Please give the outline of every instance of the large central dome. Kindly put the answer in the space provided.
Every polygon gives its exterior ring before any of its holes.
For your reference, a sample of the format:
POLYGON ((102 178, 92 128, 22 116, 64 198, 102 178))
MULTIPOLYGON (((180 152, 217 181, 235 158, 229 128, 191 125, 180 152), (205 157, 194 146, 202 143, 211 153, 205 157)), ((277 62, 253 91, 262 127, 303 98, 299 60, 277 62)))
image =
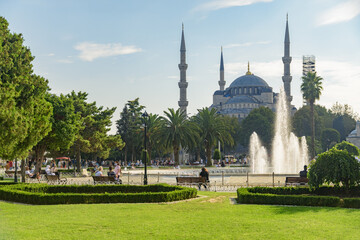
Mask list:
POLYGON ((255 75, 251 74, 247 74, 245 75, 240 77, 234 80, 229 87, 229 88, 238 87, 269 87, 269 86, 266 82, 266 81, 259 77, 255 75))

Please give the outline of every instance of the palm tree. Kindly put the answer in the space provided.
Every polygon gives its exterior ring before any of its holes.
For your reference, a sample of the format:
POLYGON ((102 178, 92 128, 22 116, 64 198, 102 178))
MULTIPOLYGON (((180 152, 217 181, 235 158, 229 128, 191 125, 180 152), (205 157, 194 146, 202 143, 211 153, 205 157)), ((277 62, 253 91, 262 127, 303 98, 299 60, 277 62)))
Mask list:
POLYGON ((198 130, 196 125, 192 122, 188 120, 185 113, 179 109, 175 111, 176 110, 168 108, 168 112, 164 111, 165 117, 160 117, 161 121, 161 125, 159 133, 159 137, 164 143, 166 147, 172 147, 175 159, 175 164, 179 165, 179 156, 180 146, 185 148, 190 145, 195 144, 195 141, 198 130))
MULTIPOLYGON (((151 155, 153 147, 157 145, 158 144, 157 135, 159 135, 159 133, 161 125, 160 123, 161 123, 159 116, 156 114, 152 114, 150 113, 148 118, 145 118, 147 129, 147 147, 149 159, 147 160, 151 161, 151 155)), ((142 133, 142 137, 143 135, 145 133, 142 133)))
POLYGON ((301 86, 301 90, 303 94, 303 97, 307 102, 310 106, 311 129, 311 157, 314 158, 315 156, 315 130, 314 109, 314 105, 315 101, 319 99, 323 88, 322 85, 322 81, 323 79, 319 76, 316 75, 316 72, 312 73, 313 72, 308 72, 307 75, 302 77, 303 82, 302 82, 301 86))
POLYGON ((207 161, 206 166, 212 166, 211 155, 212 149, 217 143, 219 141, 223 143, 227 143, 232 145, 234 142, 230 132, 230 128, 226 125, 223 116, 217 113, 217 110, 213 108, 214 109, 209 110, 208 108, 204 108, 198 111, 200 112, 194 117, 194 122, 196 122, 200 130, 200 137, 205 146, 205 149, 207 161))

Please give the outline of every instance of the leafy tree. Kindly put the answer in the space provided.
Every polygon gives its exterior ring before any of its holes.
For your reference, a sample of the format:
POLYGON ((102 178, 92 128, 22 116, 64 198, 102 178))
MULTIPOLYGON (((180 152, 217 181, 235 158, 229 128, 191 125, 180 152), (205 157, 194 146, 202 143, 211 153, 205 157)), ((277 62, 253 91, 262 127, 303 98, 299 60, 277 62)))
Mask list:
MULTIPOLYGON (((297 111, 295 113, 292 119, 292 124, 294 132, 297 136, 311 136, 312 132, 311 131, 311 113, 310 106, 303 106, 297 111)), ((321 133, 324 128, 323 121, 320 117, 317 112, 317 108, 316 107, 314 112, 315 124, 315 139, 321 140, 321 133)), ((311 142, 311 137, 309 142, 310 144, 311 142)))
POLYGON ((343 104, 343 105, 337 102, 331 107, 330 111, 337 116, 347 115, 351 118, 355 120, 360 120, 359 114, 355 112, 351 106, 347 104, 343 104))
POLYGON ((346 138, 353 129, 355 129, 356 123, 356 122, 350 115, 346 114, 342 115, 340 115, 336 117, 333 121, 333 128, 337 130, 340 134, 340 140, 342 141, 346 139, 346 138))
POLYGON ((358 156, 360 155, 360 151, 358 147, 354 145, 353 144, 346 141, 342 141, 342 142, 335 145, 334 148, 340 150, 346 150, 350 155, 354 156, 358 156))
MULTIPOLYGON (((158 137, 160 133, 161 122, 159 116, 156 114, 149 114, 148 118, 142 120, 145 121, 146 121, 147 131, 147 148, 149 160, 151 160, 152 156, 152 151, 154 146, 159 146, 160 144, 158 137)), ((144 135, 144 134, 145 133, 141 134, 144 135)))
MULTIPOLYGON (((21 34, 11 33, 8 27, 8 22, 2 17, 0 17, 0 157, 4 159, 8 159, 25 158, 34 145, 36 145, 51 129, 50 118, 52 114, 52 110, 51 106, 45 99, 45 94, 49 89, 47 80, 33 73, 32 62, 34 58, 31 54, 30 49, 22 45, 24 40, 21 34)), ((24 160, 22 159, 22 171, 24 176, 24 160)))
POLYGON ((303 82, 302 82, 301 86, 301 90, 303 94, 303 98, 310 104, 310 108, 311 130, 311 148, 310 153, 311 151, 311 157, 314 158, 315 154, 315 124, 314 109, 314 105, 315 101, 319 99, 321 94, 322 89, 322 81, 323 79, 319 76, 317 76, 316 72, 313 73, 309 71, 307 75, 302 77, 303 82))
POLYGON ((324 151, 325 151, 331 148, 338 142, 340 141, 340 133, 336 130, 332 128, 327 128, 323 130, 321 136, 321 142, 323 150, 324 151))
POLYGON ((159 135, 159 139, 164 142, 166 147, 171 147, 173 151, 175 159, 175 162, 178 166, 179 162, 179 156, 180 146, 186 148, 190 145, 194 144, 198 130, 196 125, 191 121, 188 120, 185 113, 179 109, 175 111, 174 109, 169 108, 168 111, 164 111, 165 117, 161 117, 161 125, 159 135))
POLYGON ((117 133, 121 135, 126 144, 124 150, 125 160, 126 165, 128 158, 127 160, 128 151, 131 151, 131 161, 135 161, 136 156, 136 152, 142 149, 140 130, 142 123, 141 116, 144 106, 139 104, 139 98, 134 99, 136 100, 128 101, 120 115, 120 119, 116 121, 117 129, 117 133))
POLYGON ((354 156, 353 156, 346 151, 339 150, 335 148, 318 155, 316 161, 311 162, 308 174, 309 180, 309 185, 312 187, 317 188, 324 183, 329 184, 333 183, 335 185, 339 187, 340 183, 347 188, 354 185, 360 181, 360 162, 357 161, 354 156))
POLYGON ((250 137, 253 132, 256 132, 264 144, 265 146, 269 147, 271 143, 272 139, 274 135, 274 122, 275 116, 274 112, 270 109, 266 107, 260 107, 251 111, 247 117, 241 122, 242 134, 241 144, 248 147, 250 137))
POLYGON ((231 117, 226 115, 222 117, 225 125, 229 130, 229 132, 231 135, 234 141, 234 143, 232 144, 224 143, 224 148, 231 150, 231 149, 235 147, 240 143, 241 143, 242 131, 241 125, 238 118, 236 117, 231 117))
POLYGON ((232 137, 230 133, 231 128, 225 124, 224 118, 219 114, 218 114, 216 109, 214 108, 210 110, 208 108, 204 108, 199 110, 198 114, 194 116, 194 122, 198 125, 200 138, 202 143, 204 143, 207 161, 206 166, 212 166, 212 162, 211 157, 212 149, 219 141, 223 143, 225 142, 232 145, 234 142, 232 137))
POLYGON ((78 132, 79 127, 81 122, 79 116, 74 111, 73 100, 68 97, 63 95, 57 96, 54 94, 47 94, 46 99, 52 106, 53 110, 53 114, 50 120, 52 125, 52 128, 48 135, 41 140, 34 148, 35 154, 36 159, 41 159, 38 162, 36 171, 38 171, 40 168, 46 151, 51 152, 59 152, 68 150, 72 145, 78 132))
POLYGON ((214 160, 218 160, 217 161, 221 159, 221 154, 219 149, 215 149, 214 151, 213 158, 214 160))
POLYGON ((77 165, 77 171, 80 172, 81 164, 81 153, 93 153, 94 158, 98 157, 106 158, 109 154, 111 147, 119 147, 120 149, 124 146, 120 136, 108 136, 107 133, 110 129, 112 116, 116 108, 110 108, 103 109, 103 106, 97 107, 96 102, 88 103, 87 98, 88 94, 83 92, 73 93, 67 95, 74 103, 75 113, 79 115, 81 123, 73 147, 73 151, 76 157, 77 165))

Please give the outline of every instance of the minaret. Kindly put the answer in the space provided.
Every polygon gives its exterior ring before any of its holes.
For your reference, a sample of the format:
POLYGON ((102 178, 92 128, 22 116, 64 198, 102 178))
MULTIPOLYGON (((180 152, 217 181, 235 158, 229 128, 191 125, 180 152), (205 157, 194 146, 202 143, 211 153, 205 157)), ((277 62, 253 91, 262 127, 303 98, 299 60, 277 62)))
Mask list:
POLYGON ((282 79, 284 83, 284 89, 289 103, 290 105, 292 100, 291 91, 291 87, 290 85, 292 80, 292 76, 290 74, 290 64, 292 60, 292 59, 290 56, 290 42, 288 24, 288 16, 287 14, 286 25, 285 37, 284 46, 284 56, 282 59, 282 60, 284 64, 284 74, 282 78, 282 79))
POLYGON ((182 23, 182 35, 181 39, 180 58, 180 64, 178 65, 180 72, 180 81, 178 85, 180 89, 180 99, 178 102, 180 109, 187 114, 187 108, 188 104, 186 91, 188 84, 186 80, 186 71, 188 66, 186 63, 186 51, 184 35, 184 26, 182 23))
POLYGON ((226 83, 226 81, 224 79, 224 70, 223 55, 223 50, 221 46, 221 52, 220 67, 220 81, 218 81, 220 88, 221 91, 224 91, 224 87, 226 83))

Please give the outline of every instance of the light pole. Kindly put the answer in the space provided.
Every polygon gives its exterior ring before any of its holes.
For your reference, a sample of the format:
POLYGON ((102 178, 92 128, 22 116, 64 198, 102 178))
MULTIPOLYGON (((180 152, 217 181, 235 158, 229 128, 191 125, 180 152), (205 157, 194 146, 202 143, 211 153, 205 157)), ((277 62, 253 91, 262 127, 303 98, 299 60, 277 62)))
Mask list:
POLYGON ((144 165, 144 185, 146 185, 148 184, 147 177, 147 121, 148 115, 146 111, 142 114, 142 115, 144 123, 144 165))

